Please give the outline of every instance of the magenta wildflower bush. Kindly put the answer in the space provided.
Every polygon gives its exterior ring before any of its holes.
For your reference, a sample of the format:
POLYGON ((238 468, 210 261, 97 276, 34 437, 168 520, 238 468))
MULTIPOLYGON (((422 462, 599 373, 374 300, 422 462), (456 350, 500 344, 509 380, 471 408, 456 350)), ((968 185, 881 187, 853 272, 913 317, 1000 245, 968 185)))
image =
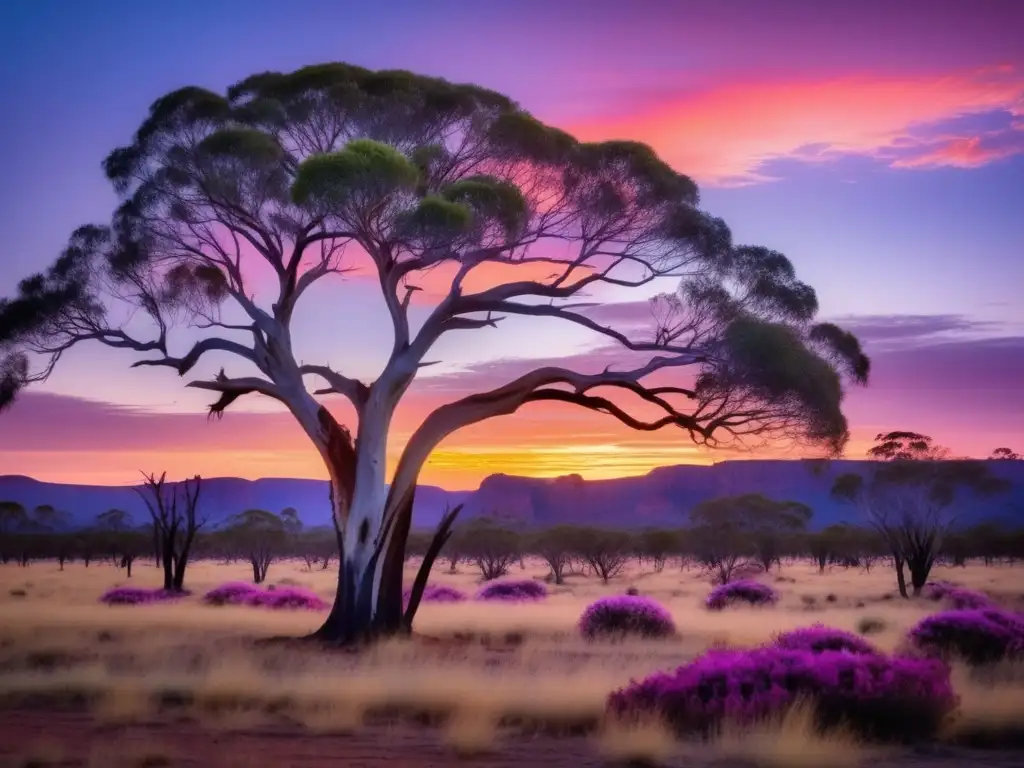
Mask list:
POLYGON ((921 593, 924 598, 936 601, 941 600, 949 591, 960 588, 951 582, 940 580, 926 582, 921 593))
POLYGON ((231 582, 215 588, 204 595, 203 602, 209 605, 223 606, 228 605, 241 605, 272 609, 323 610, 330 606, 314 592, 298 587, 281 587, 264 589, 251 583, 231 582))
POLYGON ((776 648, 814 653, 832 651, 868 655, 882 655, 874 646, 855 634, 823 625, 820 623, 778 634, 772 643, 776 648))
POLYGON ((711 592, 705 602, 707 608, 713 610, 721 610, 728 606, 742 602, 753 605, 771 605, 778 601, 778 594, 770 586, 754 581, 742 580, 717 586, 711 592))
POLYGON ((579 629, 583 637, 589 639, 635 636, 650 638, 660 638, 674 635, 676 631, 675 623, 670 613, 660 604, 648 598, 628 595, 616 595, 602 598, 592 603, 585 609, 578 622, 579 629))
POLYGON ((257 607, 279 610, 283 609, 300 610, 324 610, 330 606, 312 591, 298 587, 285 587, 271 590, 259 590, 249 598, 247 604, 257 607))
POLYGON ((928 582, 922 590, 922 596, 933 601, 942 601, 955 610, 972 610, 993 607, 993 602, 988 596, 982 593, 957 586, 949 582, 942 581, 928 582))
POLYGON ((150 589, 124 586, 110 589, 99 598, 100 602, 110 605, 130 605, 151 604, 179 599, 190 594, 187 590, 178 591, 159 589, 150 589))
MULTIPOLYGON (((446 603, 461 602, 468 599, 467 595, 463 592, 455 588, 443 585, 427 585, 424 590, 421 597, 421 602, 433 602, 446 603)), ((407 604, 411 595, 411 589, 406 589, 403 594, 403 601, 407 604)))
POLYGON ((937 613, 923 619, 909 631, 908 638, 913 648, 930 655, 942 657, 959 657, 971 664, 982 665, 1009 659, 1024 658, 1024 616, 993 608, 968 610, 953 610, 937 613))
POLYGON ((955 610, 967 610, 982 609, 994 607, 993 601, 986 595, 976 591, 960 588, 947 591, 942 600, 955 610))
POLYGON ((203 603, 220 606, 227 605, 247 605, 264 591, 252 583, 236 582, 231 582, 219 586, 206 593, 203 598, 203 603))
POLYGON ((779 715, 800 699, 813 703, 818 728, 848 726, 865 738, 901 741, 933 736, 959 703, 949 680, 949 669, 942 661, 833 651, 811 652, 767 646, 750 650, 713 650, 671 672, 655 674, 610 694, 607 709, 621 719, 657 714, 681 734, 713 735, 725 721, 749 723, 779 715))
POLYGON ((514 602, 540 600, 548 596, 547 588, 543 583, 528 579, 523 580, 505 581, 497 581, 486 584, 475 594, 475 599, 489 601, 496 600, 514 602))

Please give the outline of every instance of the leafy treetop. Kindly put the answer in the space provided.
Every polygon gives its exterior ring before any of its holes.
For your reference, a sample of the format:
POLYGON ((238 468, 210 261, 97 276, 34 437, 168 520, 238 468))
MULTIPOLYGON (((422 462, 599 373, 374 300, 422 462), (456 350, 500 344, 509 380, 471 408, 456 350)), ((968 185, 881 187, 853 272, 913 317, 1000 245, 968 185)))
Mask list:
POLYGON ((183 377, 209 354, 244 364, 254 375, 218 375, 189 384, 218 394, 210 413, 220 414, 240 397, 255 393, 283 402, 310 435, 322 435, 325 422, 313 396, 338 393, 351 401, 361 428, 387 423, 381 409, 405 391, 442 335, 493 326, 508 315, 547 317, 584 327, 627 352, 646 353, 646 361, 632 368, 587 375, 558 367, 543 367, 493 390, 444 406, 414 436, 398 474, 415 471, 435 444, 455 428, 514 411, 527 402, 564 402, 603 412, 638 430, 677 426, 703 444, 772 436, 803 440, 838 452, 848 436, 842 409, 843 378, 866 383, 870 365, 855 336, 832 324, 815 322, 818 300, 784 255, 767 248, 734 244, 726 223, 700 210, 697 186, 642 144, 628 141, 585 143, 542 123, 508 98, 491 90, 396 70, 373 71, 339 62, 249 76, 222 94, 191 85, 157 99, 131 142, 108 155, 102 168, 123 199, 109 226, 81 226, 49 270, 21 281, 16 297, 0 301, 0 409, 26 385, 46 378, 65 351, 85 340, 140 354, 135 365, 170 367, 183 377), (292 349, 291 322, 298 301, 323 278, 348 272, 353 253, 369 257, 391 320, 394 350, 376 381, 367 384, 325 364, 299 364, 292 349), (654 299, 656 326, 647 338, 634 338, 596 319, 581 300, 599 286, 643 287, 668 276, 679 281, 679 291, 654 299), (425 273, 445 265, 453 269, 450 288, 416 328, 408 307, 425 273), (468 279, 486 264, 551 268, 547 278, 517 269, 515 279, 470 291, 468 279), (690 381, 662 387, 641 383, 653 373, 687 366, 695 372, 690 381), (252 284, 251 260, 267 265, 275 278, 268 296, 252 284), (180 352, 173 349, 174 330, 186 324, 205 333, 180 352), (642 419, 622 403, 630 397, 659 416, 642 419))

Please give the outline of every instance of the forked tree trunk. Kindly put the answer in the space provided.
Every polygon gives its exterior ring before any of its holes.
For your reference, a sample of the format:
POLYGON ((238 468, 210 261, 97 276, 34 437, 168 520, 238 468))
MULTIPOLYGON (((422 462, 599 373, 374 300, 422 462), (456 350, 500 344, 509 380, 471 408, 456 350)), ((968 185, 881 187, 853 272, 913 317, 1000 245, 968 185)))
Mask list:
MULTIPOLYGON (((339 552, 338 580, 334 603, 324 623, 309 638, 334 644, 351 645, 409 632, 432 566, 451 533, 451 527, 461 507, 449 511, 443 518, 422 562, 407 604, 404 608, 403 579, 406 546, 410 529, 418 466, 411 470, 404 456, 390 488, 384 483, 384 471, 387 419, 377 425, 378 433, 368 434, 361 425, 360 437, 354 451, 350 438, 324 410, 319 420, 328 439, 324 456, 331 480, 330 497, 339 552)), ((373 427, 372 420, 367 418, 365 430, 373 427)))
POLYGON ((405 551, 411 519, 414 489, 404 499, 396 499, 384 507, 385 522, 381 528, 368 535, 368 554, 346 547, 344 533, 337 531, 340 554, 337 585, 334 603, 323 625, 311 635, 311 639, 339 645, 353 645, 409 632, 432 567, 444 544, 451 535, 451 527, 462 506, 449 511, 442 520, 421 564, 407 604, 404 599, 403 578, 405 551))

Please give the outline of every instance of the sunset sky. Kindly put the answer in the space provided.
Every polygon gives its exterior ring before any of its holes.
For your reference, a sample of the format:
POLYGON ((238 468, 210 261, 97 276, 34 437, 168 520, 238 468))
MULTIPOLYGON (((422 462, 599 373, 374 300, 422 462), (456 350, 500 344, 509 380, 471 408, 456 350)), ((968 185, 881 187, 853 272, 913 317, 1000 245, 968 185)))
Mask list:
MULTIPOLYGON (((982 456, 1001 445, 1024 449, 1024 41, 1024 2, 1009 0, 862 2, 520 0, 516 2, 187 0, 172 3, 36 1, 4 4, 0 13, 0 222, 0 294, 11 294, 20 278, 47 266, 77 225, 107 221, 117 201, 99 166, 110 149, 128 142, 154 98, 188 83, 219 90, 254 72, 339 60, 374 68, 402 68, 501 90, 541 119, 587 140, 621 138, 645 141, 702 187, 702 207, 728 221, 738 242, 769 246, 787 254, 819 295, 823 316, 858 332, 875 364, 871 387, 849 393, 846 410, 854 432, 849 455, 860 455, 876 432, 902 428, 925 432, 958 454, 982 456)), ((242 401, 220 421, 206 420, 207 394, 189 389, 168 369, 128 369, 135 356, 84 344, 67 355, 50 380, 26 393, 0 420, 0 474, 26 474, 47 481, 104 484, 134 483, 140 470, 238 477, 326 477, 318 457, 291 417, 266 402, 242 401)), ((656 466, 733 457, 695 449, 678 431, 639 435, 600 415, 562 407, 536 407, 458 434, 442 444, 421 480, 453 489, 472 489, 490 472, 550 476, 575 472, 591 478, 641 474, 656 466)), ((443 348, 444 364, 426 371, 401 408, 391 442, 392 453, 435 405, 507 380, 545 358, 586 366, 607 362, 608 354, 588 333, 524 319, 487 332, 461 335, 443 348)), ((332 363, 368 380, 380 367, 389 339, 385 311, 371 282, 357 275, 314 291, 294 322, 301 358, 332 363)), ((600 295, 625 326, 642 322, 647 292, 600 295)), ((206 376, 223 362, 214 359, 195 371, 206 376)))

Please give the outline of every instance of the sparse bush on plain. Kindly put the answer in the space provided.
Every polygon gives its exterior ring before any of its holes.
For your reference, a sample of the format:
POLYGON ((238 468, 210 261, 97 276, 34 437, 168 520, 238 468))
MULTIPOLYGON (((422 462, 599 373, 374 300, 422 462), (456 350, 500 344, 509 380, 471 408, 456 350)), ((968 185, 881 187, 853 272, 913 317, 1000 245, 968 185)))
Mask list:
POLYGON ((957 705, 947 666, 938 660, 826 651, 815 653, 764 646, 752 650, 713 650, 671 672, 657 673, 611 694, 607 703, 611 714, 621 718, 660 716, 681 735, 713 736, 727 723, 749 724, 777 717, 799 702, 812 701, 817 728, 849 727, 861 737, 890 741, 908 741, 935 735, 957 705))
POLYGON ((285 587, 287 588, 270 589, 253 594, 247 604, 256 607, 277 610, 325 610, 330 606, 315 593, 309 590, 297 587, 285 587))
POLYGON ((217 587, 206 593, 203 598, 203 602, 210 605, 245 605, 263 591, 252 583, 236 582, 230 582, 217 587))
POLYGON ((263 589, 253 584, 238 582, 232 582, 220 586, 206 593, 203 598, 204 603, 217 606, 238 605, 272 609, 290 609, 323 610, 329 607, 315 592, 299 587, 284 587, 263 589))
POLYGON ((107 591, 99 598, 100 602, 110 605, 131 605, 150 604, 179 599, 191 594, 185 590, 180 591, 160 589, 149 589, 133 587, 116 587, 107 591))
POLYGON ((805 628, 801 628, 778 634, 772 643, 779 648, 819 653, 826 651, 842 651, 855 654, 876 655, 881 653, 873 646, 854 634, 818 623, 805 628))
MULTIPOLYGON (((467 595, 463 592, 455 588, 444 585, 427 585, 423 591, 421 598, 421 602, 435 602, 444 603, 461 602, 468 599, 467 595)), ((404 603, 407 603, 411 595, 411 588, 405 590, 403 594, 404 603)))
POLYGON ((648 598, 628 595, 617 595, 602 598, 590 604, 583 613, 578 624, 582 636, 588 639, 609 638, 620 638, 628 636, 636 636, 648 638, 660 638, 674 635, 676 630, 674 621, 668 610, 658 603, 648 598))
POLYGON ((924 618, 909 631, 908 637, 913 648, 925 653, 945 657, 957 657, 971 664, 981 665, 1024 658, 1024 616, 1014 614, 998 609, 984 609, 944 611, 924 618))
POLYGON ((744 603, 752 605, 771 605, 777 602, 778 598, 777 592, 769 586, 756 581, 745 580, 721 584, 712 590, 705 602, 707 608, 713 610, 721 610, 728 606, 740 603, 744 603))
POLYGON ((540 600, 546 598, 548 593, 546 587, 543 583, 530 579, 509 581, 499 581, 488 583, 476 593, 475 599, 487 601, 498 600, 511 602, 540 600))
POLYGON ((927 583, 922 591, 922 596, 933 601, 941 601, 954 610, 973 610, 993 607, 993 602, 988 596, 976 591, 963 588, 946 581, 935 581, 927 583))
POLYGON ((857 632, 863 635, 870 635, 880 633, 886 629, 887 623, 881 619, 873 617, 864 617, 859 619, 856 626, 857 632))

